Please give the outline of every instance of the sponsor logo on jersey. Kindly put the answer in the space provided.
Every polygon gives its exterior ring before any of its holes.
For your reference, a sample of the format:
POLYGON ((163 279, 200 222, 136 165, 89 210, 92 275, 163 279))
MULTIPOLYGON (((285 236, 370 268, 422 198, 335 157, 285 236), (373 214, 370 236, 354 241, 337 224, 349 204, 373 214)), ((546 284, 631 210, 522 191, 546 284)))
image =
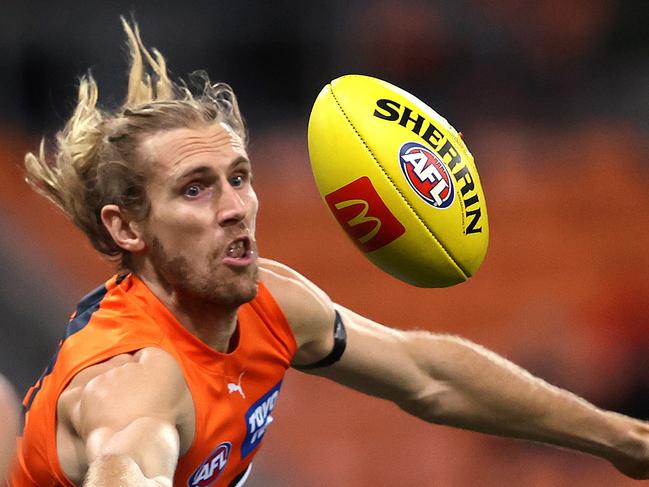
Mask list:
POLYGON ((405 233, 405 228, 392 213, 381 198, 368 177, 363 176, 327 195, 325 199, 336 219, 357 246, 364 252, 371 252, 387 245, 405 233))
POLYGON ((231 442, 223 442, 214 449, 211 453, 192 474, 188 482, 188 487, 207 487, 212 485, 220 476, 224 470, 228 460, 231 450, 231 442))
POLYGON ((454 201, 454 191, 453 182, 449 171, 438 156, 425 146, 416 142, 407 142, 400 147, 399 154, 400 166, 405 177, 412 189, 427 203, 437 208, 448 208, 454 201))
POLYGON ((282 381, 281 381, 267 392, 249 408, 245 415, 246 425, 246 435, 241 448, 241 458, 243 459, 255 449, 260 443, 273 419, 271 414, 276 405, 282 381))
POLYGON ((245 372, 244 370, 239 376, 238 380, 235 384, 235 382, 228 382, 227 385, 228 390, 228 394, 231 394, 237 391, 244 400, 246 397, 244 391, 243 392, 242 382, 243 374, 244 376, 245 372))

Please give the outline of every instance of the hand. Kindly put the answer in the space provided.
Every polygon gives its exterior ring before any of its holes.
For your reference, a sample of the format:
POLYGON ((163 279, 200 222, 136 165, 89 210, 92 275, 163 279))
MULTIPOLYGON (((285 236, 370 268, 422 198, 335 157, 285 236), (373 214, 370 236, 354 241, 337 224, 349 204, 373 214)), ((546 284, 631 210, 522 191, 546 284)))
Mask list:
MULTIPOLYGON (((649 423, 635 420, 630 420, 634 423, 632 426, 627 443, 622 446, 619 452, 609 459, 611 462, 619 471, 627 476, 638 480, 649 479, 649 423)), ((622 416, 617 416, 629 420, 622 416)))

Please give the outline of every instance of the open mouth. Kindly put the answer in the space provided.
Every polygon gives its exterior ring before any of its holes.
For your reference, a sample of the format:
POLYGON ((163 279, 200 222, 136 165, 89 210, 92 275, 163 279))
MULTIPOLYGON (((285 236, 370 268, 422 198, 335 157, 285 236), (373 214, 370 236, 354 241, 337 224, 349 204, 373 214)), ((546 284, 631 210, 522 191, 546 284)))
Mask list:
POLYGON ((244 259, 251 256, 252 251, 249 237, 243 237, 232 241, 228 246, 225 252, 225 256, 231 259, 244 259))

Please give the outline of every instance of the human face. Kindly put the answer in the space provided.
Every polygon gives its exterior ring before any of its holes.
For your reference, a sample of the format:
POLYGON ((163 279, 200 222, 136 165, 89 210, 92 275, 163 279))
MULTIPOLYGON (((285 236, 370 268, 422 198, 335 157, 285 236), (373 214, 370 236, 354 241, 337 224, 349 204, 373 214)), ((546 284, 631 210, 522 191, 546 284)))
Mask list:
POLYGON ((140 147, 140 155, 151 169, 146 188, 152 208, 144 224, 143 236, 147 249, 146 258, 160 285, 168 292, 180 298, 192 298, 227 307, 235 307, 254 298, 257 291, 257 274, 255 228, 258 201, 251 184, 251 167, 245 148, 240 138, 226 124, 213 124, 189 128, 180 128, 154 134, 143 141, 140 147))

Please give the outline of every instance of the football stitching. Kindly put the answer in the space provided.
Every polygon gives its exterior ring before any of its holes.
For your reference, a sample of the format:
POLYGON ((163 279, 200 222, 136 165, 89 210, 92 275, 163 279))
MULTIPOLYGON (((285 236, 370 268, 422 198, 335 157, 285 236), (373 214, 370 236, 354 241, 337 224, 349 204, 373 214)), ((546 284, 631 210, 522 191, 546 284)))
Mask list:
POLYGON ((356 129, 338 100, 333 90, 333 85, 331 88, 331 92, 333 99, 351 128, 360 140, 365 148, 372 158, 406 205, 412 212, 447 256, 456 266, 466 280, 470 277, 470 274, 465 271, 439 240, 433 232, 427 225, 417 212, 411 205, 393 181, 389 174, 385 170, 379 161, 374 155, 372 151, 367 144, 360 133, 356 129))

